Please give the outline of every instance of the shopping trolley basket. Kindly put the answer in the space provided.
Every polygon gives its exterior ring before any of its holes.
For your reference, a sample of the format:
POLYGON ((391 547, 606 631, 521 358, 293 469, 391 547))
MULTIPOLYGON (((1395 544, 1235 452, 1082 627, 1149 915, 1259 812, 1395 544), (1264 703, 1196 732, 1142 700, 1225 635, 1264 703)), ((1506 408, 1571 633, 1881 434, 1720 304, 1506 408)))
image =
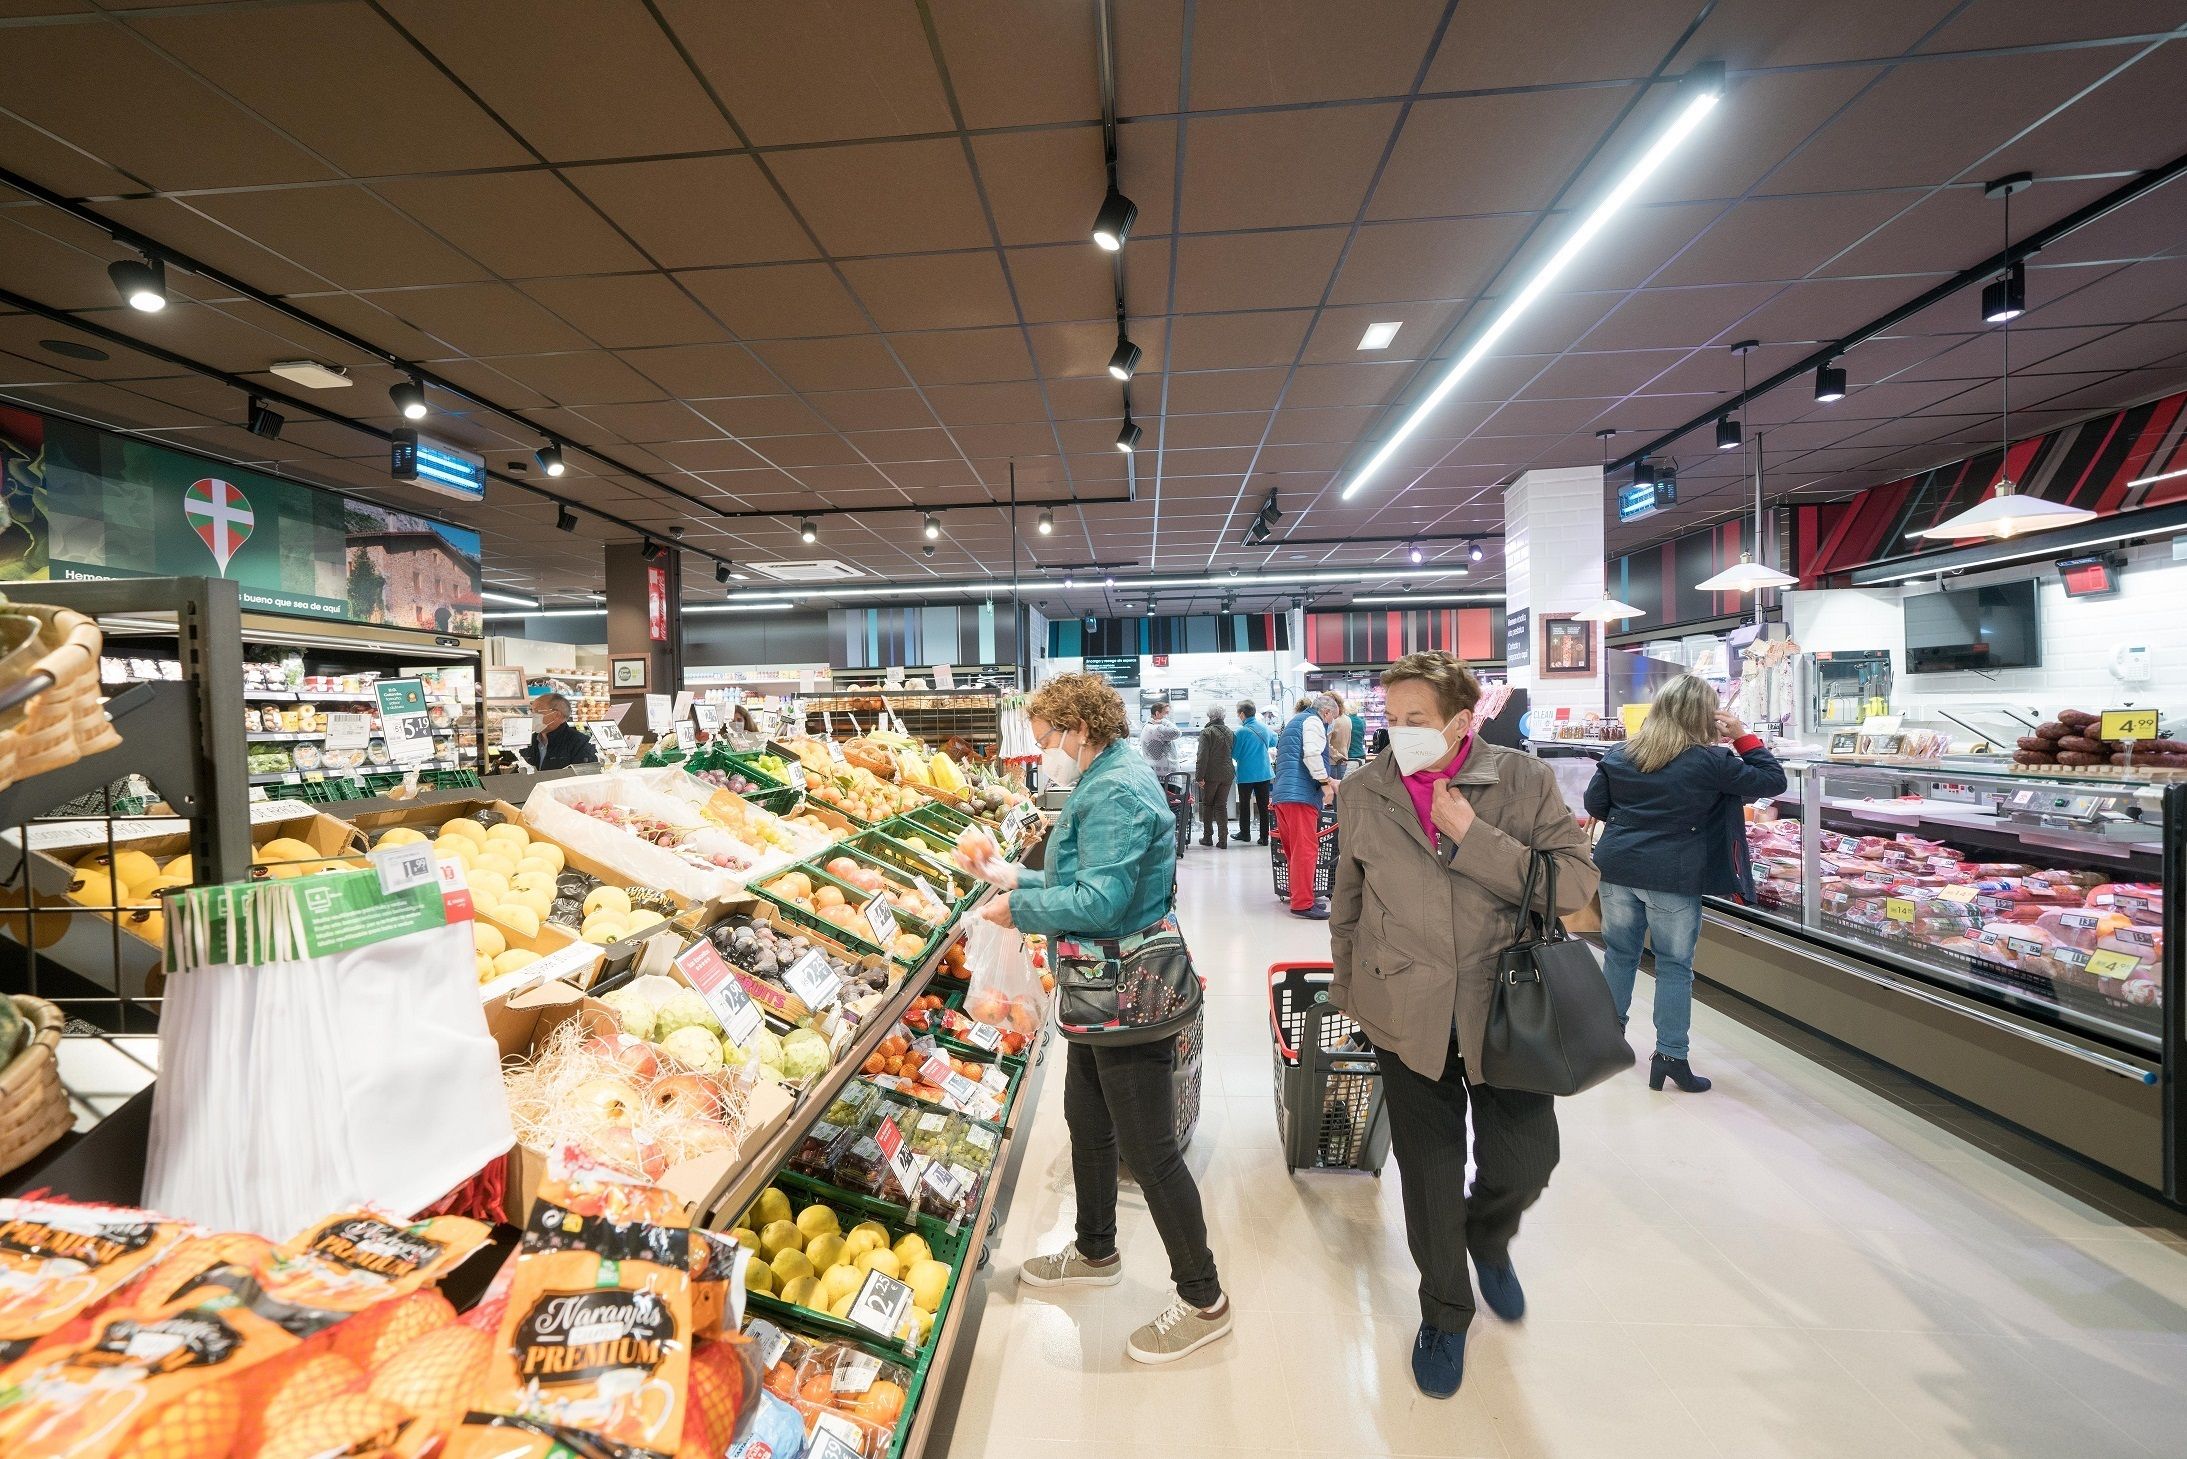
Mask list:
MULTIPOLYGON (((1337 818, 1334 807, 1326 805, 1320 811, 1317 833, 1317 853, 1313 873, 1315 898, 1326 900, 1332 895, 1338 848, 1337 818)), ((1282 836, 1276 835, 1270 841, 1275 896, 1280 901, 1288 901, 1290 894, 1290 870, 1287 853, 1282 836)))
POLYGON ((1379 1175, 1390 1142, 1378 1058, 1355 1022, 1327 1001, 1333 970, 1329 963, 1275 963, 1269 970, 1270 1017, 1276 1064, 1277 1122, 1288 1169, 1360 1169, 1379 1175))

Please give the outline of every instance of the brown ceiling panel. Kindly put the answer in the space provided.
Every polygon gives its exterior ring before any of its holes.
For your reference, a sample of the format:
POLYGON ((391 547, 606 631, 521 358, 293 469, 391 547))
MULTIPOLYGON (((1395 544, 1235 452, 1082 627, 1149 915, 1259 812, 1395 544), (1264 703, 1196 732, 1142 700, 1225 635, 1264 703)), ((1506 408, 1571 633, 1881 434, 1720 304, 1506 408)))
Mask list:
POLYGON ((671 395, 682 400, 701 400, 719 397, 772 395, 785 387, 748 349, 738 345, 704 344, 628 351, 622 361, 671 395))
POLYGON ((767 161, 795 206, 831 254, 850 256, 982 247, 992 243, 965 155, 957 141, 938 139, 845 146, 774 154, 767 161))
POLYGON ((1742 319, 1774 296, 1776 288, 1770 285, 1733 285, 1724 287, 1644 290, 1632 294, 1587 335, 1579 346, 1591 351, 1642 350, 1665 347, 1700 347, 1717 341, 1728 331, 1740 335, 1742 319))
POLYGON ((885 389, 904 385, 904 374, 877 335, 860 337, 806 340, 778 340, 753 346, 754 353, 796 391, 885 389))
POLYGON ((951 124, 946 99, 917 13, 912 7, 758 0, 723 6, 716 0, 662 0, 660 10, 744 132, 759 146, 949 130, 951 124))
POLYGON ((1701 8, 1692 0, 1561 0, 1554 20, 1558 44, 1544 44, 1543 15, 1527 7, 1459 4, 1430 70, 1427 89, 1441 91, 1613 80, 1646 74, 1670 51, 1701 8))
POLYGON ((2047 325, 2082 324, 2130 324, 2160 313, 2171 313, 2178 303, 2187 303, 2187 257, 2170 257, 2144 261, 2123 269, 2050 269, 2038 266, 2028 271, 2029 322, 2047 325))
POLYGON ((787 470, 799 471, 809 467, 857 464, 860 459, 855 448, 840 435, 831 434, 773 437, 752 443, 754 448, 773 464, 787 470))
POLYGON ((886 475, 899 487, 912 493, 963 487, 971 473, 961 459, 923 460, 893 463, 886 466, 886 475))
POLYGON ((1185 169, 1189 185, 1181 226, 1192 231, 1350 223, 1356 216, 1398 113, 1394 106, 1363 106, 1321 110, 1255 113, 1196 120, 1187 128, 1185 169))
POLYGON ((1272 409, 1285 381, 1285 369, 1219 369, 1200 373, 1177 373, 1168 377, 1166 409, 1172 415, 1208 412, 1265 411, 1272 409))
POLYGON ((662 399, 664 391, 605 349, 564 353, 502 357, 488 362, 508 375, 563 404, 574 407, 662 399))
POLYGON ((346 186, 218 194, 194 199, 194 206, 303 268, 346 289, 374 289, 474 281, 488 276, 485 268, 456 251, 364 187, 346 186))
POLYGON ((85 230, 42 210, 37 212, 0 211, 0 283, 44 305, 69 310, 107 309, 117 306, 116 294, 107 274, 108 262, 127 255, 119 247, 87 235, 85 230), (56 220, 67 225, 56 231, 56 220))
MULTIPOLYGON (((1029 330, 1042 374, 1052 382, 1058 378, 1089 377, 1108 379, 1107 367, 1116 347, 1118 327, 1114 322, 1103 320, 1077 324, 1038 325, 1029 330)), ((1142 348, 1141 371, 1160 364, 1165 334, 1161 321, 1133 320, 1129 326, 1131 339, 1142 348)), ((908 336, 905 343, 935 336, 908 336)))
POLYGON ((1265 435, 1270 417, 1266 411, 1191 415, 1173 415, 1166 418, 1158 434, 1158 442, 1165 454, 1172 449, 1199 449, 1219 447, 1249 447, 1258 445, 1265 435))
POLYGON ((920 429, 861 430, 851 435, 852 442, 866 459, 885 466, 906 462, 955 460, 958 456, 948 433, 937 427, 920 429))
POLYGON ((1258 366, 1288 366, 1296 357, 1311 316, 1306 310, 1288 312, 1194 316, 1176 319, 1172 329, 1171 368, 1185 370, 1225 369, 1258 366))
MULTIPOLYGON (((967 127, 1016 127, 1095 120, 1100 116, 1094 16, 1086 7, 1053 5, 1046 0, 937 0, 931 7, 950 77, 967 127)), ((1128 6, 1120 31, 1130 24, 1132 10, 1148 8, 1128 6)))
POLYGON ((720 434, 719 429, 679 401, 631 403, 590 407, 585 413, 587 417, 626 442, 652 443, 711 438, 720 434))
POLYGON ((1539 210, 1547 205, 1612 123, 1631 88, 1590 88, 1580 90, 1514 94, 1424 101, 1413 108, 1369 207, 1369 216, 1380 219, 1455 216, 1539 210))
MULTIPOLYGON (((78 198, 111 196, 136 189, 142 184, 11 116, 0 115, 0 156, 6 157, 9 168, 34 182, 67 197, 78 198)), ((0 198, 14 198, 15 194, 0 187, 0 198)))
MULTIPOLYGON (((1119 418, 1124 390, 1123 384, 1103 375, 1045 380, 1044 386, 1053 418, 1057 420, 1091 419, 1113 422, 1119 418)), ((1143 370, 1131 381, 1131 392, 1136 411, 1146 420, 1153 420, 1161 406, 1164 376, 1143 370)))
POLYGON ((1371 23, 1351 8, 1315 0, 1204 0, 1194 11, 1191 100, 1194 109, 1253 107, 1273 104, 1401 95, 1409 91, 1424 63, 1445 7, 1441 0, 1388 0, 1376 6, 1371 23))
POLYGON ((2162 6, 2153 7, 2142 0, 2084 0, 2069 6, 2052 5, 2043 0, 1987 0, 1983 6, 1964 8, 1918 48, 1927 52, 2060 42, 2165 31, 2176 21, 2162 6))
POLYGON ((801 398, 789 395, 769 395, 695 401, 691 408, 723 430, 746 439, 823 432, 829 427, 801 398))
MULTIPOLYGON (((1665 266, 1653 281, 1660 286, 1800 279, 1826 266, 1831 260, 1919 200, 1920 193, 1887 191, 1847 196, 1759 197, 1740 201, 1725 218, 1665 266)), ((1930 267, 1960 266, 1945 260, 1935 260, 1930 267)))
POLYGON ((658 273, 581 279, 536 280, 521 286, 533 298, 579 328, 592 341, 617 349, 709 343, 722 340, 726 331, 670 279, 658 273))
POLYGON ((1297 372, 1285 397, 1286 407, 1380 405, 1384 403, 1409 374, 1409 366, 1401 363, 1358 363, 1322 366, 1305 366, 1297 372))
POLYGON ((807 401, 839 431, 921 428, 934 425, 934 416, 917 391, 909 388, 894 388, 807 395, 807 401))
POLYGON ((471 356, 534 354, 583 349, 591 342, 571 325, 506 284, 482 283, 435 288, 383 291, 370 296, 381 307, 430 336, 471 356))
POLYGON ((731 148, 737 145, 733 133, 640 0, 469 0, 458 6, 431 0, 382 0, 393 17, 550 162, 731 148))
POLYGON ((883 330, 962 329, 1013 324, 1017 316, 999 256, 990 252, 849 261, 840 266, 846 280, 883 330))
MULTIPOLYGON (((1647 185, 1647 196, 1654 199, 1734 199, 1756 190, 1765 194, 1779 191, 1775 170, 1828 130, 1833 120, 1884 74, 1880 68, 1848 68, 1743 76, 1729 88, 1722 103, 1692 138, 1647 185)), ((1611 164, 1624 166, 1638 135, 1623 148, 1610 148, 1611 164)))
POLYGON ((1266 232, 1184 237, 1177 241, 1176 309, 1180 314, 1318 305, 1325 293, 1349 230, 1333 227, 1266 232))
MULTIPOLYGON (((1980 187, 1971 185, 1929 192, 1852 248, 1833 259, 1821 272, 1829 276, 1898 274, 1910 277, 1955 272, 1997 252, 2005 243, 2002 205, 1985 197, 1980 187)), ((2016 238, 2047 225, 2116 187, 2115 180, 2046 181, 2013 198, 2012 229, 2016 238)), ((1909 286, 1904 292, 1910 296, 1921 291, 1909 286)))
POLYGON ((1961 0, 1841 0, 1829 6, 1780 5, 1768 0, 1745 0, 1713 8, 1681 54, 1681 61, 1719 55, 1735 66, 1804 66, 1897 55, 1910 49, 1955 10, 1966 8, 1961 0))
POLYGON ((945 426, 997 423, 1033 422, 1046 419, 1046 412, 1038 391, 1030 382, 933 387, 925 392, 927 399, 945 426))
POLYGON ((1353 241, 1330 298, 1336 303, 1460 299, 1472 297, 1488 287, 1498 267, 1523 235, 1528 220, 1515 216, 1379 223, 1364 226, 1353 241))
POLYGON ((758 267, 697 271, 676 276, 682 284, 740 337, 751 340, 822 337, 869 333, 872 326, 868 318, 828 264, 797 263, 758 267))
POLYGON ((1320 313, 1307 342, 1302 362, 1314 364, 1373 364, 1397 362, 1411 363, 1422 357, 1435 341, 1441 338, 1461 306, 1454 304, 1414 304, 1405 306, 1373 305, 1325 309, 1320 313), (1401 325, 1392 343, 1379 351, 1361 351, 1360 344, 1366 329, 1373 323, 1396 323, 1401 325))
MULTIPOLYGON (((625 162, 568 168, 565 175, 662 267, 676 269, 808 258, 814 255, 812 243, 754 160, 746 155, 625 162)), ((514 217, 511 226, 525 226, 522 217, 514 217)))
POLYGON ((132 28, 298 142, 352 176, 392 175, 419 171, 520 165, 530 160, 524 148, 366 4, 327 4, 286 8, 212 11, 138 18, 132 28))
MULTIPOLYGON (((1114 288, 1106 258, 1092 248, 1075 246, 1009 249, 1008 266, 1025 319, 1031 322, 1102 320, 1114 318, 1114 288)), ((1147 256, 1152 250, 1134 241, 1130 279, 1135 294, 1151 290, 1152 306, 1134 312, 1163 313, 1164 289, 1152 287, 1155 281, 1147 256)))
POLYGON ((544 170, 391 180, 376 184, 373 189, 421 224, 503 277, 514 279, 636 270, 647 266, 644 258, 557 176, 544 170))
MULTIPOLYGON (((259 289, 282 294, 306 292, 327 287, 324 278, 286 259, 198 209, 194 198, 141 197, 100 202, 99 211, 120 223, 185 252, 259 289)), ((40 231, 55 232, 57 223, 74 227, 72 221, 49 212, 26 214, 23 221, 35 221, 40 231)), ((208 280, 171 278, 168 284, 205 295, 220 292, 208 280)))
POLYGON ((689 471, 747 469, 769 464, 750 449, 735 441, 726 439, 711 439, 659 443, 653 447, 656 454, 672 465, 689 471))
POLYGON ((919 384, 953 384, 1029 378, 1033 374, 1023 332, 1014 327, 963 330, 936 330, 894 335, 890 340, 913 380, 919 384))

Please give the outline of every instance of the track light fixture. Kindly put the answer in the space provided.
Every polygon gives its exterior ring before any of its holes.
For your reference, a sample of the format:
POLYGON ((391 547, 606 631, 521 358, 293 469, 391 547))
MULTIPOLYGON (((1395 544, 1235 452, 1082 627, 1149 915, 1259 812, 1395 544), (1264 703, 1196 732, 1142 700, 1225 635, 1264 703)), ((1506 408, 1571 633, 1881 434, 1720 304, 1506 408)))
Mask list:
POLYGON ((717 563, 714 574, 718 584, 726 585, 730 580, 730 572, 727 565, 717 563))
POLYGON ((1262 524, 1264 531, 1271 530, 1284 516, 1279 504, 1277 489, 1272 486, 1258 514, 1258 521, 1262 524))
POLYGON ((1467 556, 1470 562, 1477 564, 1484 560, 1485 552, 1478 542, 1473 542, 1468 545, 1467 556))
POLYGON ((1126 454, 1134 452, 1143 435, 1142 428, 1133 421, 1127 412, 1116 440, 1117 449, 1126 454))
POLYGON ((536 458, 547 477, 561 477, 565 472, 566 468, 559 444, 551 440, 534 453, 536 458))
POLYGON ((1633 464, 1632 471, 1632 481, 1634 485, 1642 485, 1654 482, 1657 478, 1657 471, 1654 463, 1645 457, 1633 464))
POLYGON ((132 308, 148 313, 159 312, 167 303, 164 261, 148 253, 137 258, 120 260, 109 265, 108 271, 111 282, 122 300, 132 308))
POLYGON ((668 549, 665 545, 647 537, 642 544, 642 557, 649 562, 657 562, 665 558, 668 549))
POLYGON ((801 541, 807 544, 812 544, 818 541, 818 534, 815 522, 810 518, 801 518, 799 525, 799 534, 801 541))
POLYGON ((405 419, 416 420, 424 418, 429 411, 422 381, 414 374, 390 388, 389 394, 391 402, 405 419))
POLYGON ((1092 227, 1092 238, 1104 251, 1117 252, 1123 248, 1138 214, 1136 204, 1120 193, 1112 181, 1092 227))
POLYGON ((2025 273, 2023 264, 2015 260, 2004 274, 1984 287, 1982 298, 1983 321, 1992 324, 2005 323, 2025 313, 2025 273))
POLYGON ((1036 526, 1037 533, 1044 536, 1052 535, 1054 528, 1054 519, 1051 510, 1043 509, 1039 514, 1036 526))
POLYGON ((1727 415, 1719 419, 1716 426, 1715 439, 1716 448, 1721 451, 1736 450, 1742 445, 1742 430, 1738 420, 1727 415))
POLYGON ((1815 378, 1814 399, 1819 403, 1831 403, 1843 399, 1847 392, 1847 374, 1844 368, 1830 363, 1826 363, 1818 367, 1815 378))
POLYGON ((259 397, 251 396, 248 400, 246 426, 251 434, 271 440, 278 439, 285 424, 285 417, 269 408, 259 397))
POLYGON ((1120 331, 1115 349, 1108 364, 1108 373, 1118 381, 1128 381, 1133 377, 1142 354, 1141 348, 1120 331))
POLYGON ((941 534, 940 520, 936 514, 929 513, 924 516, 923 534, 930 541, 938 539, 941 534))
POLYGON ((558 504, 555 525, 557 530, 566 533, 573 533, 577 526, 577 516, 565 505, 558 504))
POLYGON ((1425 551, 1418 543, 1409 543, 1407 547, 1407 555, 1410 562, 1414 565, 1419 565, 1425 561, 1425 551))

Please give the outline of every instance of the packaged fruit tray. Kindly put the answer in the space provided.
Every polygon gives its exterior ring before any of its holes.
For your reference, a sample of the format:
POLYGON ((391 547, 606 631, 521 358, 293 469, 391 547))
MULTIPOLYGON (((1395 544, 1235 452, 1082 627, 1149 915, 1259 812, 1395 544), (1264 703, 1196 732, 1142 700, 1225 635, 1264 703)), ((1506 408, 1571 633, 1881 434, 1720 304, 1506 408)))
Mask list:
POLYGON ((963 1273, 971 1233, 925 1215, 907 1217, 902 1208, 784 1170, 741 1216, 732 1236, 755 1254, 747 1270, 752 1309, 775 1319, 785 1319, 806 1331, 854 1341, 913 1362, 915 1378, 923 1375, 932 1356, 941 1313, 946 1311, 963 1273), (910 1339, 880 1333, 837 1314, 854 1299, 869 1269, 906 1281, 913 1291, 907 1315, 926 1314, 910 1339), (861 1261, 876 1247, 857 1233, 877 1227, 887 1241, 888 1259, 861 1261), (918 1270, 918 1245, 941 1271, 918 1270), (832 1236, 836 1244, 823 1248, 826 1263, 815 1263, 813 1247, 832 1236), (842 1266, 852 1274, 829 1282, 825 1273, 842 1266), (810 1215, 816 1207, 831 1213, 826 1218, 810 1215), (785 1261, 782 1254, 793 1251, 799 1260, 785 1261), (814 1283, 810 1288, 795 1285, 800 1279, 814 1283))
POLYGON ((952 1106, 922 1075, 923 1058, 910 1039, 922 1031, 900 1029, 883 1042, 861 1067, 862 1079, 891 1094, 946 1113, 959 1114, 997 1130, 1007 1128, 1027 1065, 1022 1060, 1006 1059, 989 1052, 956 1043, 928 1030, 940 1052, 956 1066, 956 1071, 978 1082, 981 1071, 997 1070, 1006 1081, 999 1092, 1001 1105, 990 1114, 952 1106))
MULTIPOLYGON (((949 901, 954 912, 979 895, 980 882, 949 864, 946 853, 938 854, 924 836, 916 846, 892 833, 892 828, 900 828, 901 816, 844 842, 847 851, 905 875, 923 876, 936 893, 949 901)), ((920 832, 912 830, 911 835, 921 836, 920 832)))
POLYGON ((762 790, 781 790, 790 788, 787 770, 780 756, 764 752, 729 752, 721 757, 730 770, 745 777, 762 790))
POLYGON ((908 917, 933 927, 947 926, 954 922, 956 908, 965 898, 951 895, 968 878, 940 867, 928 868, 922 859, 901 848, 895 860, 859 842, 876 837, 873 831, 829 847, 824 854, 812 858, 827 875, 860 891, 867 898, 877 891, 886 893, 900 921, 908 917), (934 899, 927 899, 916 890, 915 877, 924 877, 934 892, 934 899), (940 871, 943 879, 937 882, 935 873, 940 871))
POLYGON ((801 862, 745 889, 775 906, 792 925, 818 933, 858 952, 878 952, 909 969, 918 967, 946 931, 900 910, 896 914, 899 935, 894 946, 884 948, 876 941, 859 910, 873 894, 831 875, 815 862, 801 862))
MULTIPOLYGON (((991 1050, 972 1041, 968 1035, 944 1024, 934 1024, 928 1030, 945 1050, 955 1055, 998 1061, 1013 1072, 1012 1098, 1015 1092, 1015 1081, 1030 1062, 1031 1050, 1037 1039, 1021 1034, 1004 1034, 1010 1040, 991 1050)), ((964 1012, 967 990, 960 987, 945 994, 932 995, 940 998, 942 1011, 970 1019, 964 1012)))
POLYGON ((945 844, 953 846, 959 834, 964 830, 979 823, 975 818, 945 801, 935 800, 894 818, 894 822, 917 828, 916 834, 934 834, 939 836, 945 844))

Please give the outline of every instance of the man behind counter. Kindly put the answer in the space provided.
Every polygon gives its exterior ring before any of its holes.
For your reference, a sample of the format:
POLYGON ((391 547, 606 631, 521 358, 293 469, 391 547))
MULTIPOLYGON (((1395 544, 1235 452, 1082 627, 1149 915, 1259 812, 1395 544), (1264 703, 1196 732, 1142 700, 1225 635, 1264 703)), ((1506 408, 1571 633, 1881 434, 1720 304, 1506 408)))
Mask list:
POLYGON ((540 724, 530 743, 521 753, 534 768, 542 771, 560 769, 574 765, 596 763, 599 755, 591 737, 570 722, 570 705, 567 697, 559 693, 548 693, 535 698, 531 704, 540 724))

